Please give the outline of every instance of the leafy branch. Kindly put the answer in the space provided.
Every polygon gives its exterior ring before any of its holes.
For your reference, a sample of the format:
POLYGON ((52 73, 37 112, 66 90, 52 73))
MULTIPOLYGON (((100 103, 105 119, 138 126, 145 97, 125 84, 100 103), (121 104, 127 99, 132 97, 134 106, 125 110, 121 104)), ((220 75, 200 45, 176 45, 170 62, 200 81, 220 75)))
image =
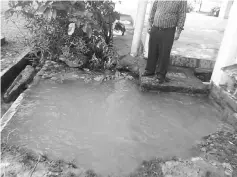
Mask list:
POLYGON ((51 60, 58 60, 60 56, 69 57, 69 56, 74 57, 84 55, 89 59, 86 63, 95 63, 99 66, 104 66, 103 62, 107 62, 110 54, 108 52, 108 46, 111 42, 113 37, 113 30, 112 28, 114 21, 119 19, 119 14, 114 11, 115 5, 112 1, 41 1, 35 0, 37 1, 10 1, 9 3, 10 9, 5 12, 5 16, 10 19, 14 14, 21 15, 26 19, 26 26, 32 34, 32 37, 29 42, 35 53, 40 52, 43 57, 40 58, 48 58, 51 60))

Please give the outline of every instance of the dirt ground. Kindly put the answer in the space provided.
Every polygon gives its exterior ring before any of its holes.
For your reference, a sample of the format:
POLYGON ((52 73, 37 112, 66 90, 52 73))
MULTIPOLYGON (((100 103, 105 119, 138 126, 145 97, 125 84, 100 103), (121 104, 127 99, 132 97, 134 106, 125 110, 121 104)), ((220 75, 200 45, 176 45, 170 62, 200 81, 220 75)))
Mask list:
MULTIPOLYGON (((153 177, 193 177, 235 177, 237 174, 237 132, 232 129, 223 129, 223 128, 215 133, 204 137, 200 143, 196 146, 200 151, 203 151, 202 157, 197 157, 187 160, 183 160, 176 157, 167 158, 165 159, 155 158, 148 161, 143 161, 135 171, 127 175, 129 177, 144 177, 148 176, 153 177)), ((23 147, 12 146, 2 142, 1 145, 1 177, 15 177, 19 176, 24 177, 41 177, 39 176, 54 177, 58 176, 65 177, 100 177, 100 175, 91 170, 86 170, 75 165, 74 162, 66 162, 63 160, 53 160, 48 158, 47 155, 40 152, 37 153, 29 150, 23 147)), ((7 142, 8 137, 3 141, 7 142)))
POLYGON ((213 159, 222 163, 224 163, 222 162, 228 163, 232 166, 233 170, 233 177, 237 176, 237 130, 230 126, 226 124, 222 124, 224 125, 218 130, 214 133, 210 135, 208 135, 202 138, 202 140, 198 143, 197 144, 197 148, 202 152, 202 156, 208 159, 213 159))
MULTIPOLYGON (((9 145, 5 143, 1 143, 1 176, 4 177, 14 177, 18 176, 25 177, 25 176, 29 177, 34 176, 34 177, 43 176, 63 176, 67 177, 80 176, 81 173, 90 174, 93 172, 85 172, 81 169, 77 168, 75 164, 72 163, 74 162, 65 162, 61 160, 57 160, 55 161, 48 159, 46 155, 42 154, 37 154, 33 152, 22 147, 13 146, 9 146, 9 145)), ((87 175, 85 176, 89 176, 91 175, 87 175)))

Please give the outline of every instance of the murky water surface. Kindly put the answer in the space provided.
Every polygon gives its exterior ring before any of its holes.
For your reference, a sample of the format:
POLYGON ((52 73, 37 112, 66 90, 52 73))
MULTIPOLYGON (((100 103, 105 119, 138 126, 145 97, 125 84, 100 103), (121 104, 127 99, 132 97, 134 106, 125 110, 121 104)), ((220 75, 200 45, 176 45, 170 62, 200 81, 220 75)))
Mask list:
POLYGON ((86 169, 91 168, 97 172, 103 174, 126 174, 134 170, 142 160, 147 160, 153 157, 163 157, 169 155, 177 155, 183 157, 188 157, 192 154, 190 150, 193 144, 203 136, 215 131, 218 123, 218 112, 209 104, 208 99, 188 96, 172 93, 144 93, 140 92, 135 84, 125 80, 111 81, 102 84, 94 83, 85 83, 81 81, 69 81, 63 84, 43 83, 34 88, 16 115, 12 119, 2 134, 5 138, 10 131, 9 142, 15 144, 23 144, 27 147, 39 151, 43 151, 53 157, 62 158, 67 160, 71 160, 75 159, 76 163, 86 169))

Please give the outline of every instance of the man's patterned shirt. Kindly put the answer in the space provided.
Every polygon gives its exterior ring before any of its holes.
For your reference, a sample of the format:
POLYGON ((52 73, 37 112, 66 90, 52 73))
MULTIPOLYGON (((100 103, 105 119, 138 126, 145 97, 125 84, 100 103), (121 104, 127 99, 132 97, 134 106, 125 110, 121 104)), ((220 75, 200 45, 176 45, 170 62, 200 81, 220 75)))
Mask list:
POLYGON ((177 31, 178 30, 181 32, 183 29, 186 17, 187 9, 187 0, 155 0, 151 9, 149 21, 151 25, 162 28, 168 28, 177 27, 177 31))

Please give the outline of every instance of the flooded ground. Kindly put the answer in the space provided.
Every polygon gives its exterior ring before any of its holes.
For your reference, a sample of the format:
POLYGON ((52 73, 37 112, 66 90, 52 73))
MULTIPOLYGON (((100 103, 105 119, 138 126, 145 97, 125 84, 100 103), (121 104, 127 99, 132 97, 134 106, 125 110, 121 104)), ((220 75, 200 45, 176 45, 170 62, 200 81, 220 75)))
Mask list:
POLYGON ((26 100, 22 105, 17 113, 8 124, 2 133, 2 139, 7 137, 10 144, 23 145, 31 149, 45 153, 54 158, 62 158, 69 161, 75 160, 76 164, 86 169, 90 168, 103 175, 113 174, 120 175, 127 174, 132 171, 140 164, 142 160, 147 160, 153 157, 162 157, 176 155, 184 158, 192 156, 192 145, 203 136, 215 132, 219 122, 218 113, 212 106, 206 98, 193 97, 180 94, 170 93, 146 93, 140 92, 136 85, 130 81, 126 80, 121 80, 117 81, 110 81, 100 84, 98 82, 86 83, 83 81, 68 81, 62 84, 42 82, 32 90, 26 100))

